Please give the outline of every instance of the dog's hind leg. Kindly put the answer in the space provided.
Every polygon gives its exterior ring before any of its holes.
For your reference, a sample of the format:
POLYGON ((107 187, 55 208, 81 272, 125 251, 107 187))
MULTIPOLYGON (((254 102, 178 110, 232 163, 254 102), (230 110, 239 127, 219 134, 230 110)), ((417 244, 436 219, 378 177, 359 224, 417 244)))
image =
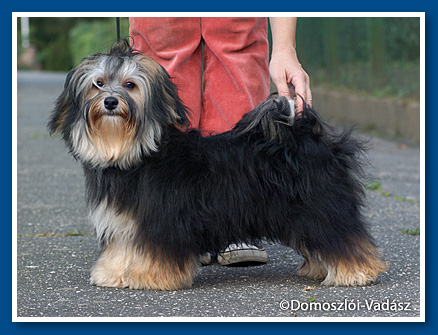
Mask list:
POLYGON ((345 250, 341 253, 333 255, 329 255, 323 256, 323 265, 327 270, 327 275, 321 285, 334 286, 363 286, 374 282, 380 274, 386 270, 388 266, 382 259, 378 250, 368 238, 362 238, 355 241, 350 241, 349 245, 345 245, 345 250))

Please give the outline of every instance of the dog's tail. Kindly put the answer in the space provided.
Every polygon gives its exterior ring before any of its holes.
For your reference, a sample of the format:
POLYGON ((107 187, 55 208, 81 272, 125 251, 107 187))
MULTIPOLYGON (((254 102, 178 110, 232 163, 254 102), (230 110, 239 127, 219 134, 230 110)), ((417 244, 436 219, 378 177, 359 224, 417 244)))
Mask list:
POLYGON ((237 136, 244 135, 248 135, 252 137, 257 137, 261 135, 267 141, 282 142, 287 141, 287 135, 294 123, 295 115, 294 108, 285 97, 275 98, 271 96, 267 100, 258 105, 254 110, 244 115, 242 119, 235 125, 231 132, 237 136))
POLYGON ((362 162, 364 157, 359 158, 367 148, 367 142, 351 136, 354 130, 354 126, 341 129, 336 129, 324 121, 319 114, 308 105, 304 103, 304 110, 296 116, 293 106, 286 97, 279 97, 273 93, 268 99, 260 104, 252 111, 244 116, 231 131, 232 135, 247 137, 248 142, 253 143, 260 149, 274 155, 279 154, 288 161, 298 156, 307 158, 330 155, 347 160, 344 163, 363 176, 362 162))
POLYGON ((304 110, 296 115, 293 101, 289 100, 285 97, 279 97, 275 92, 269 96, 267 100, 258 105, 254 110, 244 115, 242 119, 238 122, 232 130, 233 135, 249 135, 253 137, 257 137, 257 135, 263 135, 263 140, 287 144, 295 137, 307 133, 324 133, 324 129, 330 128, 323 121, 317 112, 316 112, 308 105, 304 104, 304 110))

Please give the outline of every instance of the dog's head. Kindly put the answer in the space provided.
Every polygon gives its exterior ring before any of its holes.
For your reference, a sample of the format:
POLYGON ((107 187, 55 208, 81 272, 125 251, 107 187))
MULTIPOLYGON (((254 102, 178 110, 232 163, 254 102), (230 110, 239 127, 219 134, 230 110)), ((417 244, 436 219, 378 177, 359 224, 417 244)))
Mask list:
POLYGON ((187 111, 177 94, 177 90, 166 71, 152 59, 135 52, 130 48, 127 40, 117 44, 107 53, 94 54, 86 58, 67 75, 63 91, 57 101, 48 125, 50 133, 61 133, 73 155, 84 163, 96 167, 117 166, 121 168, 127 168, 137 163, 143 155, 157 150, 164 127, 171 125, 185 128, 188 124, 187 111))

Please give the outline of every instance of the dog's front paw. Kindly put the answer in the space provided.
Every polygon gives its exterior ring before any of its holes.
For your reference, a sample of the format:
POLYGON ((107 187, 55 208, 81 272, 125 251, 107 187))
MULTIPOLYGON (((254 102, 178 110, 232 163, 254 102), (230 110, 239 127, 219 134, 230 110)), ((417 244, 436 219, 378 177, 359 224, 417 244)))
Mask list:
POLYGON ((312 259, 308 260, 310 261, 306 260, 298 267, 298 274, 299 276, 313 279, 322 279, 326 278, 327 274, 327 270, 325 269, 321 263, 316 260, 312 259))
POLYGON ((101 268, 103 267, 95 267, 91 273, 90 284, 104 287, 108 287, 123 288, 127 287, 123 280, 122 274, 117 271, 106 269, 101 268))

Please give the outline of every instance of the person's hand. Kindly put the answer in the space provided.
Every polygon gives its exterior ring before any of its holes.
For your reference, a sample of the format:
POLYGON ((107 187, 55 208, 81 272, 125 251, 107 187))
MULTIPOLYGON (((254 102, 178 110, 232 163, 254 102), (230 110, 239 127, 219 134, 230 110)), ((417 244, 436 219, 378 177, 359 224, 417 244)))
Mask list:
POLYGON ((269 68, 271 78, 276 86, 280 96, 284 96, 290 99, 296 98, 296 108, 295 112, 299 115, 303 110, 304 107, 303 102, 303 98, 305 103, 311 106, 312 104, 312 96, 310 88, 310 82, 308 74, 304 70, 298 60, 295 50, 284 50, 273 53, 272 55, 269 68), (295 92, 291 94, 291 89, 288 85, 292 85, 295 92))

